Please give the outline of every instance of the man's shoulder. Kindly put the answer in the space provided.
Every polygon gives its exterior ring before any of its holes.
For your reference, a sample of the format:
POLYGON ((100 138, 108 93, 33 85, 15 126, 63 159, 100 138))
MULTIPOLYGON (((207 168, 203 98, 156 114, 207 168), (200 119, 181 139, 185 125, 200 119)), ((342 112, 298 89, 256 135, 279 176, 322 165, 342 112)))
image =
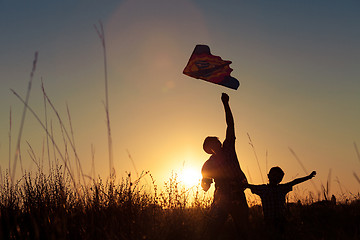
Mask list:
POLYGON ((236 135, 229 135, 231 136, 226 136, 226 138, 223 143, 223 146, 231 145, 235 144, 236 137, 234 136, 236 135))
POLYGON ((204 162, 206 163, 204 163, 202 168, 205 169, 213 166, 214 164, 214 157, 212 154, 209 159, 204 162))

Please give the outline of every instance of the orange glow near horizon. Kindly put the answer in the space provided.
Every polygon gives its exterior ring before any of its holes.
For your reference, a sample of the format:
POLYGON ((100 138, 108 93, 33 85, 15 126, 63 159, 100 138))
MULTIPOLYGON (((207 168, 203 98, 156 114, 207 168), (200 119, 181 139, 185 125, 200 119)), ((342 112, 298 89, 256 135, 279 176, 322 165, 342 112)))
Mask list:
POLYGON ((199 184, 202 176, 201 175, 200 170, 195 168, 189 167, 187 167, 181 170, 179 177, 179 180, 184 184, 186 188, 190 188, 195 186, 199 184))

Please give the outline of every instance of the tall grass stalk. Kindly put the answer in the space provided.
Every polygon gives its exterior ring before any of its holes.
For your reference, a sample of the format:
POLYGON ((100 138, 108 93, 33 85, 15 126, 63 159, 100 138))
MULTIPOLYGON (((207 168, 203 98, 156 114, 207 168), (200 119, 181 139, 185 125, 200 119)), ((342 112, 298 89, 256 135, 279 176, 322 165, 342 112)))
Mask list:
POLYGON ((265 174, 268 172, 269 169, 268 166, 268 150, 266 150, 266 158, 265 156, 266 162, 266 168, 265 171, 266 169, 265 174))
MULTIPOLYGON (((307 170, 300 159, 292 148, 288 147, 290 148, 288 148, 289 150, 297 161, 306 175, 308 175, 308 171, 307 170)), ((320 195, 320 192, 317 187, 313 180, 314 179, 310 179, 311 182, 318 195, 320 195)))
MULTIPOLYGON (((51 167, 51 163, 50 150, 49 137, 50 136, 46 135, 46 144, 48 160, 49 172, 50 175, 51 167)), ((47 107, 46 98, 43 94, 44 113, 45 115, 45 127, 48 131, 48 124, 47 107)), ((41 86, 43 93, 44 91, 44 85, 42 77, 41 79, 41 86)))
POLYGON ((37 162, 37 157, 32 147, 28 141, 26 141, 27 144, 29 149, 28 150, 28 154, 30 158, 35 164, 37 168, 38 172, 38 173, 42 174, 43 173, 43 169, 41 163, 41 161, 37 162))
POLYGON ((321 186, 324 198, 326 201, 330 199, 330 195, 331 183, 332 179, 331 177, 331 173, 332 171, 330 167, 327 180, 326 185, 325 187, 322 183, 321 186))
POLYGON ((352 143, 354 144, 355 151, 358 159, 360 163, 360 153, 357 146, 356 142, 352 143))
MULTIPOLYGON (((355 151, 358 159, 360 163, 360 155, 356 142, 352 143, 354 144, 355 151)), ((358 182, 360 185, 360 179, 354 170, 353 173, 353 174, 355 178, 358 182)))
POLYGON ((103 51, 104 73, 105 93, 105 102, 104 107, 105 105, 106 119, 107 127, 108 145, 109 165, 110 177, 112 180, 115 176, 115 170, 113 160, 112 141, 111 132, 110 121, 109 104, 108 83, 107 61, 106 47, 105 34, 103 27, 103 25, 101 21, 99 21, 99 29, 95 24, 94 27, 95 29, 101 42, 102 47, 103 51))
POLYGON ((67 113, 70 127, 71 134, 73 146, 73 150, 74 152, 77 165, 78 175, 79 181, 82 178, 84 184, 86 184, 85 180, 84 175, 83 169, 79 158, 76 150, 75 139, 74 133, 72 125, 71 116, 68 104, 66 104, 67 109, 67 113))
POLYGON ((38 58, 38 52, 35 52, 34 57, 33 63, 32 70, 30 74, 30 79, 28 83, 28 86, 25 101, 24 100, 25 103, 23 111, 20 125, 19 132, 17 140, 17 144, 15 154, 12 171, 11 176, 11 178, 12 182, 15 178, 15 175, 16 171, 17 161, 19 157, 20 151, 21 138, 22 136, 23 128, 25 121, 26 113, 27 109, 26 105, 27 106, 29 100, 31 89, 33 78, 36 68, 36 66, 38 58))
POLYGON ((358 183, 360 184, 360 179, 356 173, 354 171, 353 174, 358 183))
POLYGON ((72 126, 71 118, 68 106, 67 107, 67 111, 69 122, 71 134, 71 137, 63 121, 54 105, 46 93, 44 87, 42 87, 43 95, 53 111, 57 117, 57 118, 59 122, 61 131, 63 135, 63 137, 64 145, 67 146, 67 142, 69 142, 73 153, 74 153, 75 158, 76 162, 75 163, 77 167, 79 180, 83 179, 83 181, 85 185, 85 180, 84 175, 79 157, 76 150, 75 143, 72 126))
POLYGON ((53 145, 60 157, 63 161, 65 168, 68 172, 71 178, 74 185, 74 187, 77 191, 76 183, 75 179, 70 168, 69 167, 67 163, 66 158, 62 153, 60 149, 56 143, 52 135, 51 135, 46 127, 39 117, 28 104, 28 103, 23 100, 12 88, 11 90, 13 93, 24 105, 32 114, 39 123, 41 127, 42 127, 46 134, 50 139, 53 145))
POLYGON ((128 149, 125 151, 127 151, 128 157, 132 163, 134 170, 138 178, 139 178, 139 174, 136 167, 135 163, 128 149))
POLYGON ((258 158, 255 148, 255 147, 249 134, 248 132, 247 135, 249 139, 249 143, 253 150, 255 157, 255 158, 257 162, 258 167, 263 184, 264 183, 265 183, 261 169, 258 158))
POLYGON ((9 121, 9 130, 8 134, 9 148, 9 157, 8 162, 9 160, 9 164, 8 168, 10 172, 11 169, 11 156, 12 152, 11 154, 12 146, 12 110, 10 106, 9 121))
POLYGON ((91 148, 92 164, 91 171, 90 171, 94 180, 96 178, 95 163, 95 149, 93 145, 94 144, 91 144, 91 148))

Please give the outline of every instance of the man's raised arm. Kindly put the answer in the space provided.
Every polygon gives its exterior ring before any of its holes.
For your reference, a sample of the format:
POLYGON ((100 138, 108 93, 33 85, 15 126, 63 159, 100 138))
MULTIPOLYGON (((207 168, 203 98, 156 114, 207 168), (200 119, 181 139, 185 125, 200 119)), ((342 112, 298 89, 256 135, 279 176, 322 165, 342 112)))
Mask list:
POLYGON ((222 93, 221 99, 223 103, 225 112, 227 127, 226 133, 226 137, 227 139, 231 137, 235 138, 234 120, 229 104, 229 97, 226 93, 222 93))

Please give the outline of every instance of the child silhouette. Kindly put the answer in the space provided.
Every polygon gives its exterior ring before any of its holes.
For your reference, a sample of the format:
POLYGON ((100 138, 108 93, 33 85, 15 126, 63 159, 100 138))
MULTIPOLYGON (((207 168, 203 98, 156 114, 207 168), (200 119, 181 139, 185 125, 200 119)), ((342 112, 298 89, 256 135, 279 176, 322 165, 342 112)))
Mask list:
POLYGON ((255 185, 250 184, 246 185, 251 189, 251 192, 260 196, 262 203, 264 217, 265 223, 271 235, 278 239, 282 237, 279 236, 284 232, 286 222, 285 213, 285 197, 288 192, 292 191, 292 187, 297 184, 301 183, 308 180, 312 178, 316 175, 316 172, 314 171, 307 176, 300 178, 295 179, 289 183, 280 184, 284 176, 283 170, 279 167, 272 167, 268 174, 269 184, 255 185))

